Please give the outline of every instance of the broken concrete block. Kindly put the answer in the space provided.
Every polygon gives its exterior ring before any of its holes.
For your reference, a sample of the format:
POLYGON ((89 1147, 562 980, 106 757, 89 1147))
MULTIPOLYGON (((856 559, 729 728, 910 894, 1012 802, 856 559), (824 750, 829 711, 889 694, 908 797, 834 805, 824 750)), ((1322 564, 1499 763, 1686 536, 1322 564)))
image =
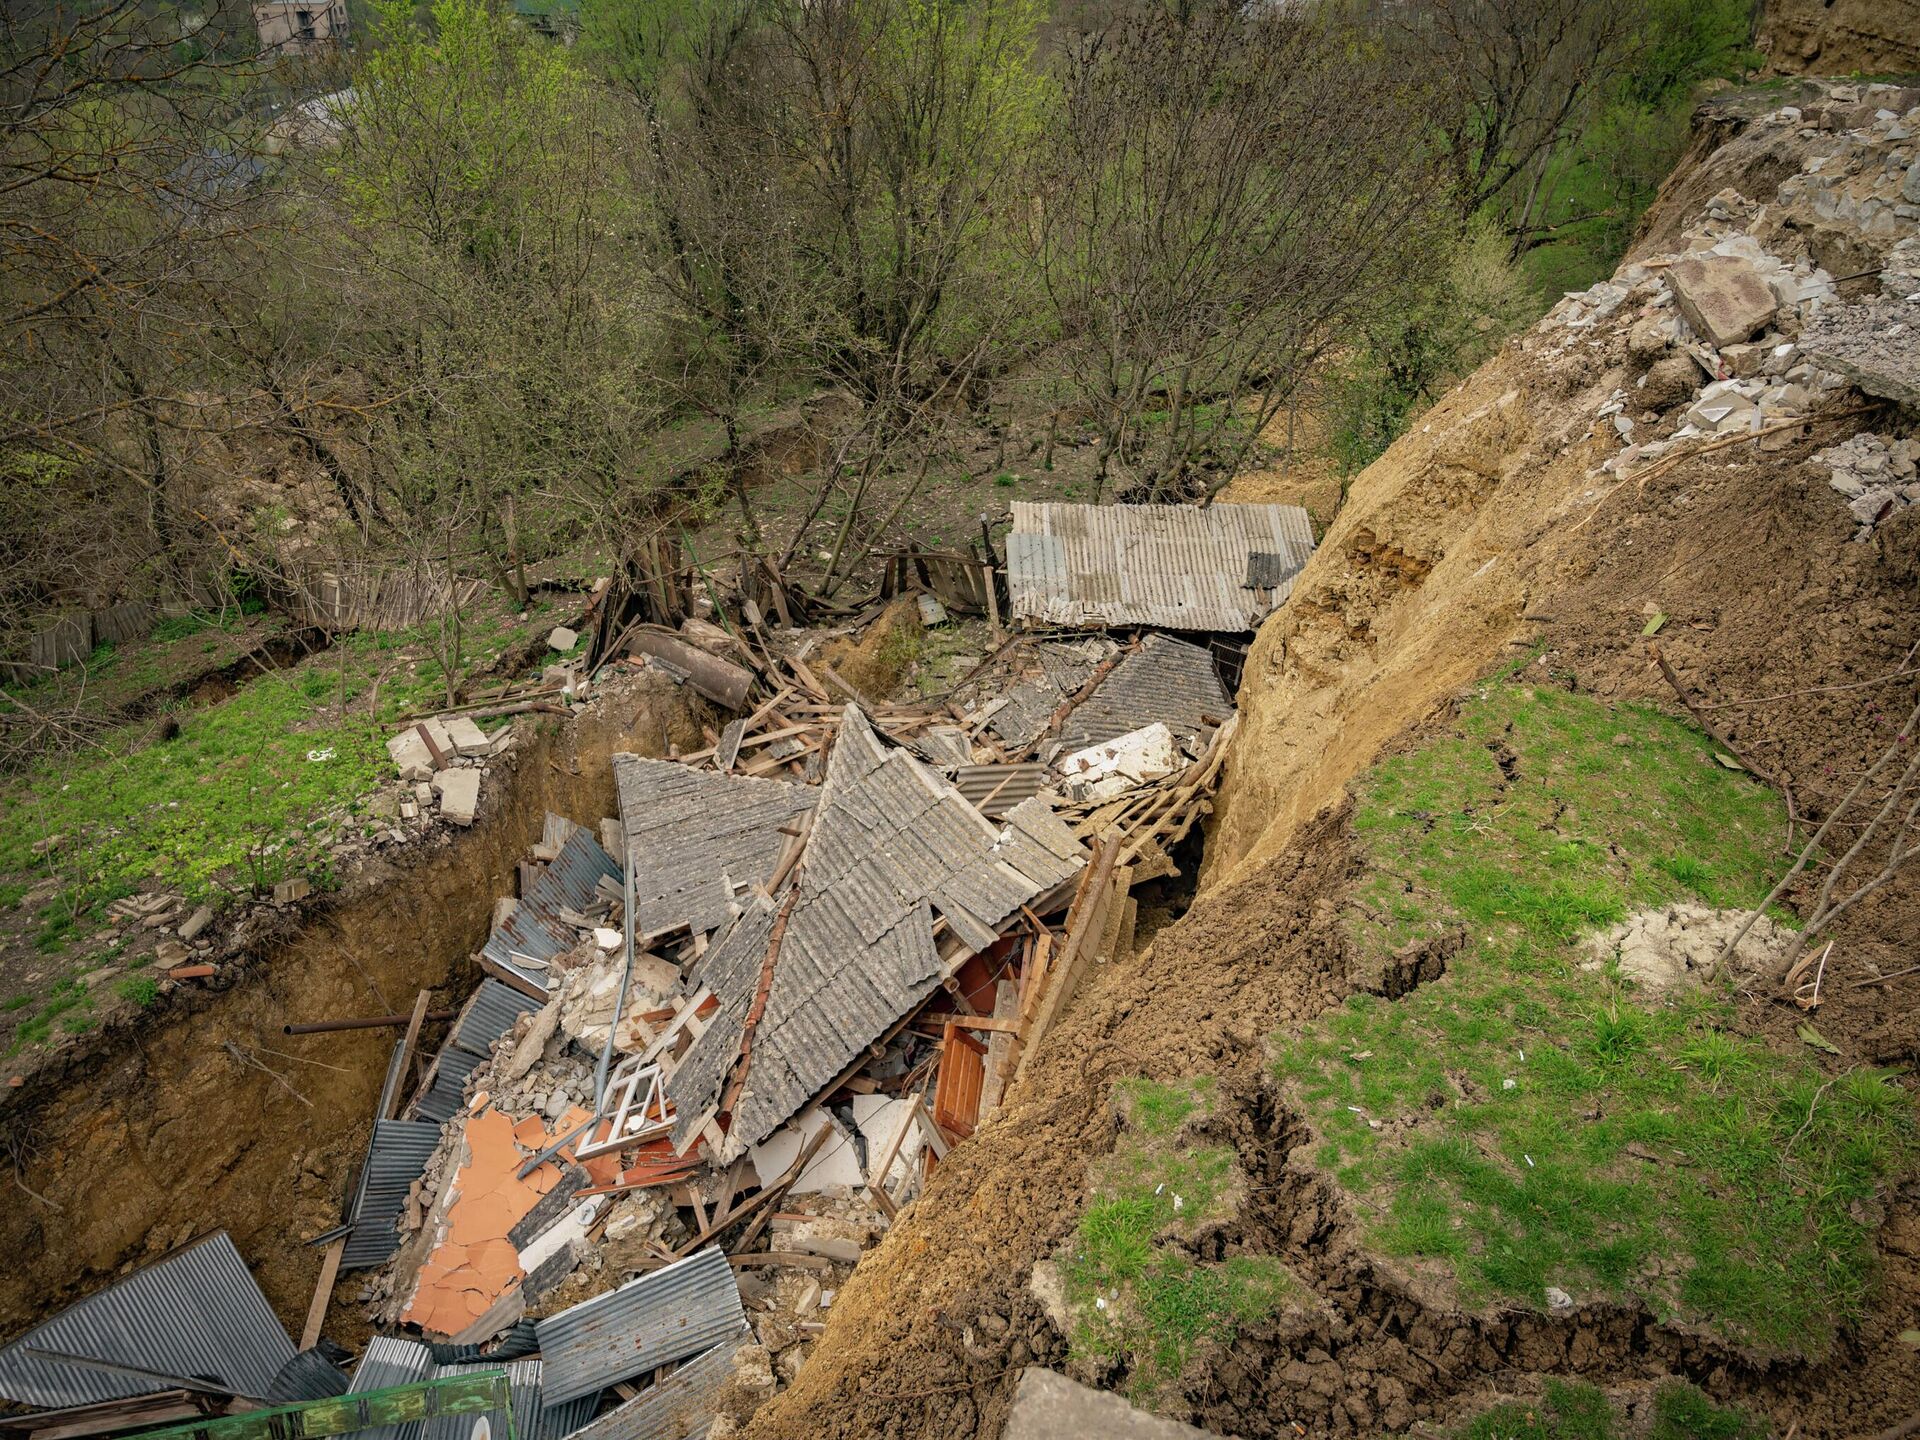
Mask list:
POLYGON ((473 719, 462 716, 449 718, 445 725, 446 732, 455 752, 462 756, 480 756, 490 753, 492 740, 473 719))
POLYGON ((577 632, 565 626, 557 626, 549 633, 548 644, 552 650, 562 653, 570 652, 578 642, 579 637, 577 632))
POLYGON ((273 895, 276 903, 291 903, 305 897, 311 893, 312 888, 309 880, 304 877, 293 877, 277 883, 274 887, 273 895))
POLYGON ((1737 256, 1706 254, 1692 255, 1675 262, 1666 273, 1680 309, 1697 333, 1718 349, 1747 340, 1773 319, 1779 308, 1777 298, 1756 265, 1737 256))
POLYGON ((386 748, 402 779, 416 781, 429 779, 434 768, 433 756, 425 740, 414 726, 409 728, 386 741, 386 748))
POLYGON ((1030 1367, 1023 1371, 1003 1433, 1004 1440, 1060 1440, 1064 1437, 1100 1437, 1104 1440, 1208 1440, 1208 1432, 1135 1409, 1114 1393, 1088 1388, 1047 1369, 1030 1367))
POLYGON ((434 777, 433 786, 439 797, 441 814, 453 823, 462 826, 471 825, 477 813, 480 784, 479 772, 469 769, 439 771, 434 777))
POLYGON ((185 963, 190 956, 186 945, 176 940, 163 940, 156 947, 154 953, 154 962, 160 966, 167 967, 185 963))
POLYGON ((196 910, 180 925, 178 933, 182 941, 190 942, 199 937, 210 925, 214 914, 211 907, 203 905, 196 910))

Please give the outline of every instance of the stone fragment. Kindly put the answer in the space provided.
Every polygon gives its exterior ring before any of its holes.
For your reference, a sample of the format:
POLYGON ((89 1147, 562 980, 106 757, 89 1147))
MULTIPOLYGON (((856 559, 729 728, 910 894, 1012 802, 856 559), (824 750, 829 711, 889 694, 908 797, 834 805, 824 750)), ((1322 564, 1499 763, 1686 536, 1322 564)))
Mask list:
POLYGON ((156 947, 154 953, 154 962, 161 967, 169 967, 187 962, 190 954, 186 945, 176 940, 163 940, 156 947))
POLYGON ((440 813, 455 825, 468 826, 472 824, 477 813, 480 783, 479 772, 469 769, 439 771, 433 779, 433 787, 439 796, 440 813))
POLYGON ((309 895, 312 889, 310 881, 304 877, 293 877, 276 883, 273 893, 275 902, 283 904, 294 902, 309 895))
POLYGON ((474 720, 464 716, 449 718, 445 723, 446 733, 456 753, 462 756, 485 756, 491 749, 491 739, 474 720))
POLYGON ((213 912, 210 906, 202 905, 197 909, 180 925, 178 933, 181 940, 190 942, 196 939, 208 928, 213 918, 213 912))
POLYGON ((1779 308, 1777 299, 1757 265, 1737 256, 1705 254, 1689 256, 1674 263, 1667 272, 1679 308, 1697 333, 1718 349, 1745 341, 1773 319, 1779 308))
POLYGON ((577 632, 565 626, 557 626, 549 633, 548 644, 552 650, 562 653, 570 652, 578 642, 579 637, 577 632))
POLYGON ((1043 1368, 1030 1367, 1023 1372, 1003 1431, 1004 1440, 1064 1440, 1068 1437, 1098 1437, 1102 1440, 1206 1440, 1208 1432, 1135 1409, 1115 1393, 1089 1388, 1043 1368))
POLYGON ((410 727, 386 741, 386 748, 402 779, 416 781, 429 779, 433 770, 433 758, 426 742, 415 727, 410 727))

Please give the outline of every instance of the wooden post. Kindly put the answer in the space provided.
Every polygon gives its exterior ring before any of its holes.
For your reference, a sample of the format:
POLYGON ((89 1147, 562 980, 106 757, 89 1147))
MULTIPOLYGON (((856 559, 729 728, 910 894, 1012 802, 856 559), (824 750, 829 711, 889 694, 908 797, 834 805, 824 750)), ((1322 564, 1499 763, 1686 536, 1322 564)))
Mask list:
MULTIPOLYGON (((423 989, 419 993, 403 1040, 397 1072, 404 1077, 415 1049, 429 1006, 430 992, 423 989)), ((401 1086, 396 1086, 383 1119, 395 1119, 401 1107, 401 1086)))
POLYGON ((322 1267, 306 1319, 298 1348, 303 1351, 312 1348, 319 1341, 348 1237, 342 1237, 329 1244, 324 1256, 322 1267))

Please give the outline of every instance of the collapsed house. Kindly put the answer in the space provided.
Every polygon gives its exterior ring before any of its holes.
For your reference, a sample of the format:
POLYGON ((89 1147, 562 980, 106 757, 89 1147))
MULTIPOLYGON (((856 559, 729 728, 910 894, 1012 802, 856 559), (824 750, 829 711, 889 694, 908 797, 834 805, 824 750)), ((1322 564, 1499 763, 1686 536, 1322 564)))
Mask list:
MULTIPOLYGON (((942 697, 899 705, 860 697, 801 641, 780 655, 692 623, 678 635, 643 626, 609 651, 595 685, 619 667, 657 672, 735 713, 703 751, 666 758, 614 757, 617 814, 584 824, 550 813, 473 960, 483 976, 431 1054, 422 1042, 430 997, 422 991, 391 1056, 342 1225, 322 1236, 323 1274, 299 1349, 267 1309, 227 1240, 222 1285, 252 1291, 253 1303, 196 1293, 180 1312, 243 1314, 247 1338, 225 1355, 103 1343, 104 1364, 129 1369, 112 1392, 94 1385, 0 1391, 58 1415, 112 1396, 117 1407, 97 1430, 319 1396, 382 1396, 497 1371, 516 1434, 546 1440, 699 1434, 720 1413, 790 1382, 847 1273, 940 1164, 1002 1104, 1031 1051, 1092 967, 1131 948, 1136 884, 1181 873, 1174 851, 1208 809, 1234 710, 1215 647, 1164 634, 1016 632, 942 697), (318 1337, 338 1274, 357 1272, 366 1313, 380 1331, 348 1374, 318 1337)), ((1269 516, 1233 532, 1235 584, 1181 610, 1191 630, 1245 629, 1291 579, 1287 523, 1269 516)), ((468 814, 458 782, 509 742, 456 717, 422 722, 389 747, 402 778, 437 789, 444 817, 468 814)), ((451 1440, 451 1422, 430 1417, 382 1425, 382 1440, 451 1440)))

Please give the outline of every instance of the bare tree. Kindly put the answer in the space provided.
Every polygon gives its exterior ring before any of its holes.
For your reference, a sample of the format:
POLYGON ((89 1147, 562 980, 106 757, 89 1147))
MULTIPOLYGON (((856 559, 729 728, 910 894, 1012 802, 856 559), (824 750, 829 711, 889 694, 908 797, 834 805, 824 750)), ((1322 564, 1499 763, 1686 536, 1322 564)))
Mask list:
POLYGON ((1114 476, 1125 498, 1164 500, 1214 493, 1243 465, 1258 433, 1281 409, 1307 369, 1396 276, 1422 232, 1431 163, 1395 116, 1396 79, 1380 51, 1349 31, 1290 11, 1211 5, 1180 12, 1155 9, 1130 16, 1084 38, 1062 66, 1058 112, 1035 162, 1028 242, 1064 332, 1063 360, 1101 435, 1102 481, 1114 476))

